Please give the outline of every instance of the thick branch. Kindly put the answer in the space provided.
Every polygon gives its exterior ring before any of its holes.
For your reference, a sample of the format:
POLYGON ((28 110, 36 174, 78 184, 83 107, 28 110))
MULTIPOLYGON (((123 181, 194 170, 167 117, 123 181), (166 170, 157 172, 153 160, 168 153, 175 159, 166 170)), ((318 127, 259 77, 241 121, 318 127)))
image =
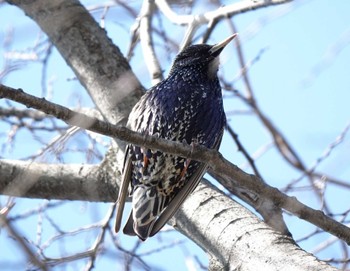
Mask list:
MULTIPOLYGON (((120 51, 108 37, 106 31, 100 27, 81 3, 76 0, 58 0, 54 1, 38 0, 31 1, 17 0, 9 0, 8 2, 17 6, 21 9, 40 26, 58 50, 67 63, 72 69, 81 83, 86 89, 97 107, 108 122, 115 124, 125 124, 128 116, 133 106, 139 99, 143 93, 143 88, 131 69, 129 64, 120 51)), ((116 141, 119 152, 115 155, 121 169, 124 153, 125 145, 121 141, 116 141)))
POLYGON ((245 208, 235 202, 228 199, 226 195, 219 191, 212 185, 206 181, 200 184, 197 188, 185 202, 183 206, 171 221, 174 227, 178 229, 197 243, 200 247, 204 248, 212 258, 219 261, 221 265, 220 267, 216 266, 209 268, 213 271, 220 270, 290 270, 297 271, 312 270, 316 271, 325 270, 337 270, 337 269, 317 260, 314 256, 298 248, 291 238, 279 234, 274 231, 245 208))
MULTIPOLYGON (((220 270, 235 270, 236 267, 241 266, 246 270, 305 270, 305 266, 310 270, 335 270, 335 269, 319 261, 313 256, 300 249, 298 249, 292 239, 275 232, 244 207, 236 203, 205 181, 193 193, 185 202, 179 211, 171 221, 172 225, 206 250, 212 258, 216 258, 221 266, 220 270)), ((3 191, 4 186, 2 181, 13 178, 5 189, 15 196, 41 197, 54 199, 89 200, 114 202, 117 195, 117 187, 109 180, 114 180, 106 173, 110 171, 102 166, 62 165, 50 165, 6 160, 0 162, 0 171, 2 175, 0 182, 0 190, 3 191), (25 191, 29 184, 34 184, 32 188, 25 191), (22 187, 21 191, 17 187, 22 187)))
POLYGON ((117 200, 118 190, 115 180, 105 168, 94 165, 64 165, 32 163, 8 160, 0 160, 0 170, 1 174, 0 187, 1 194, 20 197, 54 199, 75 200, 85 200, 102 202, 113 202, 117 200))
POLYGON ((265 184, 257 177, 246 173, 222 157, 219 152, 198 145, 194 147, 189 145, 148 136, 143 136, 124 127, 119 127, 73 111, 67 108, 33 96, 25 93, 21 90, 13 89, 0 84, 0 98, 7 98, 42 111, 48 114, 53 115, 71 125, 78 126, 107 136, 116 137, 122 140, 138 145, 189 158, 198 161, 208 163, 215 172, 218 175, 224 179, 231 179, 235 180, 239 186, 265 197, 270 198, 276 206, 282 208, 336 236, 341 239, 350 244, 350 229, 344 225, 330 218, 320 211, 315 210, 301 203, 294 197, 290 197, 284 194, 277 189, 265 184))
POLYGON ((135 75, 133 73, 127 61, 118 49, 107 36, 105 31, 99 27, 97 23, 82 5, 77 0, 59 0, 55 1, 37 0, 33 1, 11 0, 9 3, 17 6, 36 22, 47 35, 59 51, 62 56, 73 70, 81 83, 84 85, 94 101, 97 107, 109 122, 115 124, 125 122, 133 105, 137 102, 142 93, 142 87, 135 75))

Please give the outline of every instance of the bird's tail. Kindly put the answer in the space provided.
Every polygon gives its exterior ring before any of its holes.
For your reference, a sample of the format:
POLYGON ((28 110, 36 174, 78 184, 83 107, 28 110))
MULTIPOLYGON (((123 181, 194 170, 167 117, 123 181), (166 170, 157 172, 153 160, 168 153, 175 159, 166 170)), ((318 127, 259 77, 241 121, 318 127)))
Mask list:
POLYGON ((127 222, 123 230, 124 234, 135 236, 133 235, 137 235, 141 240, 146 240, 150 235, 154 224, 160 214, 164 208, 165 201, 165 197, 159 194, 156 187, 139 186, 134 189, 132 202, 133 202, 132 210, 129 217, 127 222))

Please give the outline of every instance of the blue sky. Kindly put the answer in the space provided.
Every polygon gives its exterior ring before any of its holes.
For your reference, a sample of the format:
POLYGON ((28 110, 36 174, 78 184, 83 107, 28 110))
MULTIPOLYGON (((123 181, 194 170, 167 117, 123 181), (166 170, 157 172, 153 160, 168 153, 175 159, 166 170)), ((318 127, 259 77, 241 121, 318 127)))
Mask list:
MULTIPOLYGON (((350 110, 348 104, 350 100, 350 51, 349 46, 350 38, 349 1, 317 0, 319 1, 295 1, 288 5, 273 7, 239 15, 233 19, 239 32, 245 58, 248 62, 256 58, 262 49, 266 49, 260 56, 259 60, 250 67, 249 76, 257 101, 263 111, 283 133, 307 166, 311 166, 337 137, 350 121, 350 110)), ((52 101, 73 107, 79 104, 88 107, 93 106, 89 98, 76 80, 72 80, 74 74, 66 65, 55 49, 49 60, 46 81, 52 101)), ((10 51, 24 51, 32 47, 37 39, 44 40, 38 27, 19 10, 5 4, 0 7, 0 44, 4 42, 5 33, 13 27, 13 44, 10 51)), ((61 227, 68 230, 103 219, 110 205, 82 202, 66 202, 46 214, 51 218, 58 221, 61 227)), ((248 151, 252 154, 271 141, 271 136, 253 115, 234 114, 228 116, 229 122, 248 151)), ((156 266, 161 270, 187 270, 191 257, 186 263, 184 255, 197 255, 203 263, 207 263, 205 254, 197 247, 187 240, 186 245, 173 247, 144 258, 148 263, 156 266)), ((257 165, 266 181, 271 185, 282 188, 290 181, 300 177, 300 172, 296 171, 282 160, 276 149, 272 148, 257 160, 257 165)), ((20 87, 34 95, 41 96, 41 65, 34 61, 17 71, 8 75, 2 83, 14 87, 20 87)), ((350 138, 347 134, 344 140, 317 169, 339 179, 350 181, 350 171, 348 165, 349 157, 350 138)), ((129 29, 125 27, 133 20, 127 15, 116 17, 120 9, 114 8, 107 15, 107 33, 124 54, 127 50, 129 41, 129 29)), ((2 149, 1 158, 19 159, 36 152, 40 146, 27 132, 20 132, 12 149, 6 142, 6 138, 0 137, 2 149)), ((332 213, 342 212, 349 208, 349 191, 330 185, 327 189, 326 198, 331 204, 332 213)), ((233 44, 227 47, 223 53, 220 73, 233 81, 240 71, 233 44)), ((5 231, 1 231, 0 239, 1 262, 18 260, 18 248, 9 238, 5 231)), ((175 233, 165 233, 142 244, 141 251, 148 251, 172 241, 186 240, 182 235, 175 233)), ((145 86, 150 88, 151 84, 146 67, 142 61, 141 50, 138 46, 130 65, 145 86)), ((230 138, 226 134, 220 151, 235 164, 243 166, 245 161, 230 138)), ((291 231, 297 239, 314 230, 313 226, 294 217, 286 216, 291 231)), ((96 235, 96 231, 90 231, 67 243, 66 250, 77 250, 89 245, 96 235)), ((34 238, 40 216, 34 215, 29 219, 25 219, 16 224, 23 234, 34 238)), ((43 204, 43 200, 17 200, 12 215, 18 214, 43 204)), ((294 193, 301 201, 315 208, 319 208, 320 204, 311 191, 306 189, 294 193)), ((226 93, 225 106, 226 111, 248 109, 242 102, 226 93)), ((175 54, 168 55, 162 47, 157 45, 157 52, 166 75, 175 54)), ((318 244, 331 236, 327 234, 321 234, 300 244, 304 249, 311 250, 318 244)), ((97 261, 96 270, 105 270, 116 266, 114 254, 97 261)), ((232 33, 223 22, 219 31, 215 31, 209 42, 214 44, 232 33)), ((339 242, 330 249, 321 252, 318 256, 322 258, 340 258, 339 242)), ((77 136, 69 142, 71 148, 88 146, 89 142, 86 136, 77 136)), ((185 29, 173 26, 165 21, 166 28, 172 31, 174 40, 181 41, 185 29)), ((85 154, 70 154, 64 155, 64 162, 82 163, 85 154)), ((45 230, 43 234, 43 241, 56 232, 44 217, 45 230)), ((119 236, 121 244, 126 247, 132 247, 135 242, 134 238, 119 236)), ((82 262, 78 261, 65 270, 76 270, 82 268, 82 262)), ((244 84, 239 79, 235 84, 235 88, 244 93, 244 84)), ((0 122, 0 132, 6 132, 9 127, 0 122)), ((309 184, 305 178, 297 185, 301 188, 309 184)), ((56 254, 59 247, 54 247, 48 251, 56 254)), ((0 203, 5 205, 6 197, 0 197, 0 203)), ((96 18, 100 17, 101 11, 93 13, 96 18)), ((0 55, 4 54, 4 48, 0 47, 0 55)), ((208 4, 207 10, 215 8, 208 4)), ((0 101, 0 106, 4 106, 4 101, 0 101)), ((4 60, 0 58, 0 67, 4 60)), ((224 1, 228 5, 232 1, 224 1)))

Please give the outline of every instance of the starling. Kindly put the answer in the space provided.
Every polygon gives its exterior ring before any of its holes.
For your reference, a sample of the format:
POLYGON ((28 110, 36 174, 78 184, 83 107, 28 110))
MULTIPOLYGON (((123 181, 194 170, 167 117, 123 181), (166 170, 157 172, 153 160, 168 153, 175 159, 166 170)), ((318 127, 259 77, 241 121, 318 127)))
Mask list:
MULTIPOLYGON (((223 49, 236 35, 236 33, 218 44, 212 45, 202 44, 189 46, 177 55, 167 78, 148 90, 131 111, 128 122, 128 127, 132 130, 140 133, 178 142, 184 142, 188 144, 199 144, 214 149, 219 148, 226 123, 226 119, 223 107, 222 93, 217 74, 219 63, 219 56, 223 49)), ((188 196, 195 188, 205 173, 208 165, 185 158, 130 144, 126 148, 123 172, 123 178, 118 199, 116 224, 115 231, 119 231, 125 201, 130 185, 130 196, 132 196, 132 210, 123 231, 127 235, 136 235, 143 241, 157 233, 174 214, 188 196)))

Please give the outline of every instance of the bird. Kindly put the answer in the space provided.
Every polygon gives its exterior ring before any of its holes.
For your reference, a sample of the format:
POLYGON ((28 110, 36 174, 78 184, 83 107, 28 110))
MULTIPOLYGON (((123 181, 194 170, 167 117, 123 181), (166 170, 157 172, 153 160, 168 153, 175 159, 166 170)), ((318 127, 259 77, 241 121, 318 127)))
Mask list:
MULTIPOLYGON (((141 98, 133 108, 128 118, 127 127, 142 134, 188 144, 194 146, 198 144, 213 149, 219 149, 226 124, 226 118, 223 106, 222 91, 217 74, 219 65, 219 55, 227 44, 238 35, 234 34, 214 45, 202 44, 190 45, 182 50, 175 58, 167 78, 150 88, 141 98)), ((120 230, 122 216, 126 199, 129 195, 132 199, 132 208, 128 219, 123 230, 126 235, 136 236, 143 241, 157 233, 176 212, 188 196, 196 187, 208 168, 208 164, 181 157, 140 146, 128 144, 125 151, 122 179, 117 202, 117 213, 115 225, 115 233, 120 230)))

